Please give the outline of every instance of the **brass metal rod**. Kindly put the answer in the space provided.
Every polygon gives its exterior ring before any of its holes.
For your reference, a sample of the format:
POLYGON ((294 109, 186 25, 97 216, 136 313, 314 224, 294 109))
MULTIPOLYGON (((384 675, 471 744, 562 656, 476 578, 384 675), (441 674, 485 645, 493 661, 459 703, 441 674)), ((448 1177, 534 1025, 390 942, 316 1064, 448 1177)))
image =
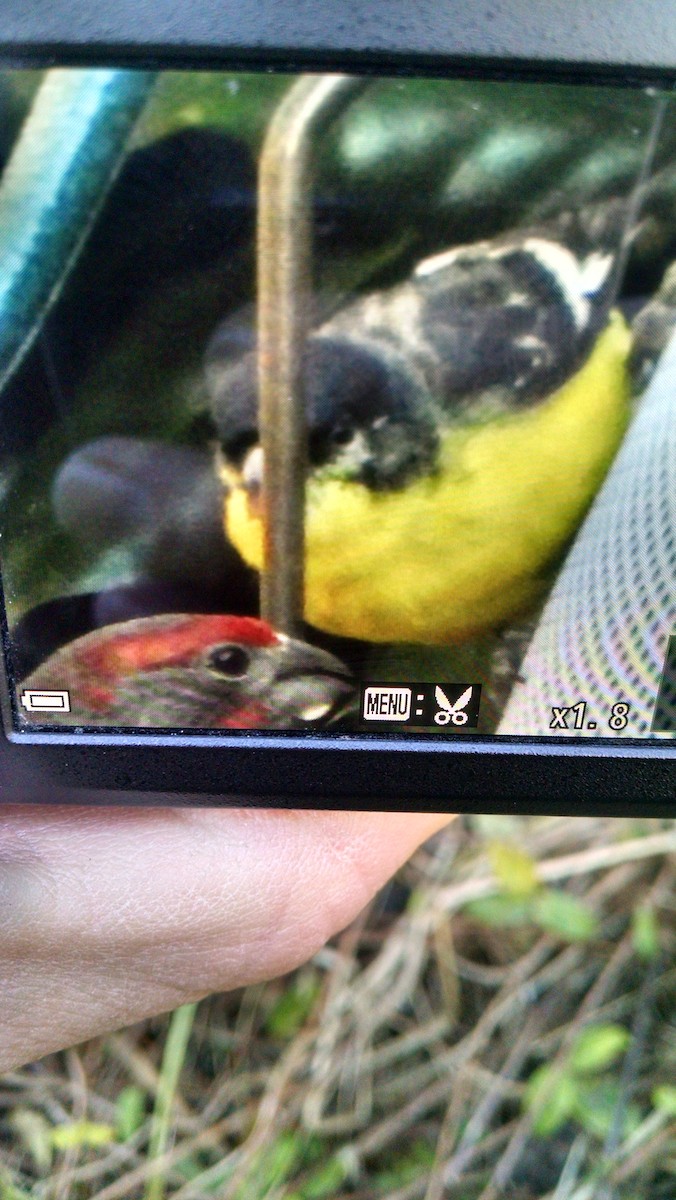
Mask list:
POLYGON ((298 634, 303 619, 305 478, 307 455, 305 400, 303 392, 303 356, 312 313, 312 207, 314 152, 318 137, 354 95, 366 85, 366 80, 344 75, 304 75, 291 87, 273 116, 263 144, 259 170, 258 218, 258 349, 259 429, 264 457, 263 502, 265 536, 264 565, 261 580, 261 615, 283 633, 298 634))

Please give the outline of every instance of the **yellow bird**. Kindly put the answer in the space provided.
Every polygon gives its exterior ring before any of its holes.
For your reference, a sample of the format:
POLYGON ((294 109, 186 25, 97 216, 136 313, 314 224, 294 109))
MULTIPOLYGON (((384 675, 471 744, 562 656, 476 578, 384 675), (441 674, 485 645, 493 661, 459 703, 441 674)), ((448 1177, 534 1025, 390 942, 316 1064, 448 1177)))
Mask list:
MULTIPOLYGON (((570 217, 565 240, 538 229, 457 248, 422 261, 404 284, 357 299, 315 330, 306 346, 305 379, 310 467, 306 487, 305 619, 322 631, 375 642, 453 643, 496 628, 526 612, 543 592, 549 572, 586 511, 621 441, 629 414, 629 329, 612 306, 616 290, 616 253, 589 240, 570 217)), ((260 490, 264 463, 256 432, 257 395, 254 355, 227 362, 218 332, 207 354, 207 378, 222 451, 226 532, 247 563, 261 570, 263 558, 260 490)))

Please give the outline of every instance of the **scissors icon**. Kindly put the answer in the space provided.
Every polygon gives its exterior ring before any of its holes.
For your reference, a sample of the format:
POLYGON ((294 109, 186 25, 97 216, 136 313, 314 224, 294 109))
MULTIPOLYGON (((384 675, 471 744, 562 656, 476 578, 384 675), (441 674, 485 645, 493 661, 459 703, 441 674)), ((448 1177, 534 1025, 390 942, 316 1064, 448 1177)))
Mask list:
POLYGON ((435 686, 435 698, 439 709, 434 718, 435 723, 442 726, 452 723, 456 726, 462 726, 468 722, 468 714, 465 710, 472 697, 473 688, 471 684, 453 705, 440 687, 435 686))

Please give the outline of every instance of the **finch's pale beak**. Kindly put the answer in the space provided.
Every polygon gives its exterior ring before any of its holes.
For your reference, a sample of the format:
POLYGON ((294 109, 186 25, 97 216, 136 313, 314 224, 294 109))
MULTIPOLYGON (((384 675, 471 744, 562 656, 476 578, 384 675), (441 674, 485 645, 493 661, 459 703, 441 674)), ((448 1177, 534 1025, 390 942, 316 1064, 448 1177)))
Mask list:
POLYGON ((227 492, 232 492, 238 488, 246 492, 248 510, 248 514, 251 519, 262 519, 262 490, 264 467, 264 455, 261 446, 255 446, 249 451, 244 460, 241 468, 235 468, 219 454, 218 469, 219 476, 227 492))
POLYGON ((252 518, 260 518, 262 514, 262 491, 264 471, 264 455, 262 447, 256 445, 247 455, 244 461, 240 486, 246 491, 248 501, 249 513, 252 518))
POLYGON ((276 682, 283 685, 287 701, 293 700, 301 719, 308 723, 326 725, 345 715, 353 705, 356 695, 354 682, 344 664, 331 654, 319 648, 300 641, 282 636, 284 654, 281 660, 276 682))

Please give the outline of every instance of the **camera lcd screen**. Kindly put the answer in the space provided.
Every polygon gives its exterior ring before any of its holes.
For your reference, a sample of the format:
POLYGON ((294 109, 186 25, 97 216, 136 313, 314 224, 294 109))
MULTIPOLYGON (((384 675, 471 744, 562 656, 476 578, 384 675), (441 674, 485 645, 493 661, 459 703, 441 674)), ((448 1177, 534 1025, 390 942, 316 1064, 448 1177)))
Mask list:
POLYGON ((0 432, 2 448, 0 546, 11 733, 135 730, 326 732, 340 736, 673 739, 676 729, 676 276, 676 105, 661 89, 478 79, 64 68, 0 71, 0 432))

